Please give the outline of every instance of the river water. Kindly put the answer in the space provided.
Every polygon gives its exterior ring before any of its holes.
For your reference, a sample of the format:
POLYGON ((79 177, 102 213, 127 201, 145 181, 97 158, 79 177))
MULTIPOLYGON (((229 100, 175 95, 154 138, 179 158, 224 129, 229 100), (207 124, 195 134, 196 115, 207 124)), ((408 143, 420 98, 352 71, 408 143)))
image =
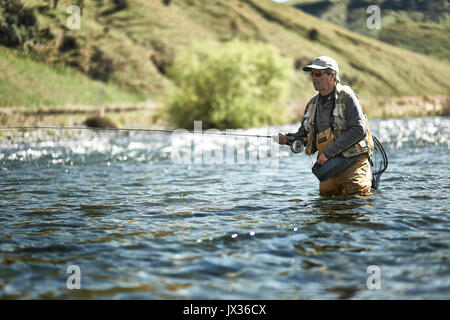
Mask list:
MULTIPOLYGON (((268 138, 226 137, 210 135, 91 132, 87 131, 43 133, 38 131, 23 133, 24 139, 2 139, 0 143, 0 298, 33 299, 392 299, 450 299, 450 166, 449 161, 450 117, 432 118, 370 121, 372 131, 385 146, 390 161, 388 170, 383 174, 379 190, 369 197, 321 197, 318 193, 318 182, 311 172, 312 160, 304 154, 292 154, 287 146, 279 147, 268 138)), ((297 130, 296 125, 245 130, 240 133, 270 135, 282 130, 292 132, 297 130)))

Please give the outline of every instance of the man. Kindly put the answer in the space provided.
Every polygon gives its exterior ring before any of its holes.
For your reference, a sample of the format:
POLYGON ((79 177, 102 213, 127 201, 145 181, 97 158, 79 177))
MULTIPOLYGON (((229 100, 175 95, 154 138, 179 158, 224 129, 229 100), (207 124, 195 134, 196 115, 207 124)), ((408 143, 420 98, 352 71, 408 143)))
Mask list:
MULTIPOLYGON (((321 166, 332 158, 352 160, 352 164, 327 180, 320 182, 320 194, 325 196, 338 195, 365 194, 370 192, 372 176, 371 167, 368 157, 370 150, 374 146, 368 127, 368 122, 357 97, 351 88, 340 84, 338 63, 333 59, 326 56, 320 56, 311 64, 304 67, 303 71, 310 72, 313 85, 318 92, 307 104, 301 125, 297 133, 291 134, 281 133, 273 138, 281 144, 286 144, 286 142, 301 139, 305 145, 305 153, 311 155, 318 151, 317 163, 321 166)), ((336 162, 332 161, 330 165, 336 162)))

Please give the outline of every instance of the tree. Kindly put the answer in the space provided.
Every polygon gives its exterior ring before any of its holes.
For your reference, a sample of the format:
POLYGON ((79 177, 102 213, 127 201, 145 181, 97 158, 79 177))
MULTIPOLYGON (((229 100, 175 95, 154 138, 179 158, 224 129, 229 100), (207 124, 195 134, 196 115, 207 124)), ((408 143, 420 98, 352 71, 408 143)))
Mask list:
POLYGON ((177 125, 184 128, 192 128, 195 120, 202 120, 204 128, 246 128, 283 122, 284 118, 283 104, 288 95, 293 68, 293 63, 290 59, 282 57, 276 47, 266 44, 234 40, 225 44, 211 42, 196 44, 188 50, 184 50, 176 57, 169 74, 179 89, 167 106, 167 113, 170 119, 177 125))

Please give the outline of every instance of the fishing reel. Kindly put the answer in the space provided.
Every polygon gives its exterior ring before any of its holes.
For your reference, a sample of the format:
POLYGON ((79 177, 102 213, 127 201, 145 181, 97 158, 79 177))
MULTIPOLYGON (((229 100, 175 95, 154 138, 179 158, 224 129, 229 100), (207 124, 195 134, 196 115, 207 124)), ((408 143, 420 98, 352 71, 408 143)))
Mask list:
POLYGON ((286 145, 290 146, 291 151, 294 153, 299 153, 303 152, 305 145, 304 147, 304 142, 300 140, 295 140, 295 138, 294 137, 290 137, 288 136, 287 138, 286 145))
POLYGON ((296 139, 296 136, 295 136, 291 134, 281 133, 277 136, 273 136, 273 139, 275 142, 279 142, 279 138, 281 134, 286 136, 286 140, 285 145, 288 145, 293 153, 302 153, 305 147, 305 143, 304 141, 300 139, 296 139))

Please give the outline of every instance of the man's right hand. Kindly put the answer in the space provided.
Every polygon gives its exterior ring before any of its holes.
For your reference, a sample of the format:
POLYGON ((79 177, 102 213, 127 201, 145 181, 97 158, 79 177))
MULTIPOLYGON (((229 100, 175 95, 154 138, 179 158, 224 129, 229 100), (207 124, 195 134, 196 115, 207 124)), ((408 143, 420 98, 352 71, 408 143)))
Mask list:
POLYGON ((281 146, 282 145, 286 144, 287 140, 287 135, 284 133, 279 133, 279 135, 277 136, 273 136, 273 140, 274 142, 278 142, 281 146))

